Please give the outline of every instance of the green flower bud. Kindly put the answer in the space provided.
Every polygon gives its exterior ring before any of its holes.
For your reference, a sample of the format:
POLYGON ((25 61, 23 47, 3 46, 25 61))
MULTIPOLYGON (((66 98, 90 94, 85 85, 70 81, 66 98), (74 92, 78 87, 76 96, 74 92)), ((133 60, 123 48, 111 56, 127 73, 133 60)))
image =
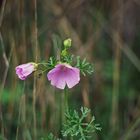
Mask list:
POLYGON ((63 43, 65 48, 67 48, 71 47, 72 43, 72 40, 69 38, 65 40, 64 41, 63 43))

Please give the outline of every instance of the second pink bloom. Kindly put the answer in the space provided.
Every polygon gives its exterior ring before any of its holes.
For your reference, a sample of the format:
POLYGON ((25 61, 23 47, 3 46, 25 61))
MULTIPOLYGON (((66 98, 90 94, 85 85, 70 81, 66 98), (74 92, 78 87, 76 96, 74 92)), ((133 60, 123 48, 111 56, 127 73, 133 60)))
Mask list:
POLYGON ((34 70, 35 72, 36 66, 38 64, 34 63, 25 63, 27 64, 22 64, 16 67, 16 73, 21 80, 25 80, 34 70))

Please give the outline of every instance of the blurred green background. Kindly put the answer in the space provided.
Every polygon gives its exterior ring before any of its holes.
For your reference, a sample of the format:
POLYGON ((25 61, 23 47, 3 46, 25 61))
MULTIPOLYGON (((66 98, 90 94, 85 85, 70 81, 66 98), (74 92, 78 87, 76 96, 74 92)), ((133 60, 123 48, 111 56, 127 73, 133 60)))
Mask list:
POLYGON ((140 140, 140 14, 140 0, 53 0, 1 0, 0 3, 0 135, 2 140, 40 140, 42 136, 45 138, 50 131, 57 137, 60 137, 61 121, 60 107, 63 101, 63 91, 56 89, 50 85, 45 74, 36 80, 32 76, 25 81, 20 81, 15 74, 15 67, 20 64, 35 61, 48 60, 49 57, 53 55, 57 55, 56 49, 53 48, 52 42, 54 34, 59 35, 63 40, 69 37, 72 38, 73 47, 72 47, 71 51, 74 55, 78 55, 84 58, 86 57, 88 61, 94 64, 94 74, 90 76, 86 77, 81 76, 80 84, 69 91, 69 103, 71 108, 78 109, 82 106, 90 107, 95 117, 97 122, 101 124, 102 131, 93 136, 92 140, 140 140))

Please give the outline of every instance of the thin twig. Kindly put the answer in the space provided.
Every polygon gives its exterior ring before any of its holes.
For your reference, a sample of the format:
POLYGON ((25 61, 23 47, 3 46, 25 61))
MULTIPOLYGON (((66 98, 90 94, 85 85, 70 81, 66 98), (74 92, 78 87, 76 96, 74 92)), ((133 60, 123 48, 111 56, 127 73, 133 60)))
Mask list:
MULTIPOLYGON (((122 14, 121 14, 118 17, 119 20, 118 20, 116 25, 114 27, 112 31, 112 39, 114 47, 114 66, 113 79, 113 83, 112 100, 112 108, 111 121, 111 125, 113 136, 116 137, 115 134, 117 134, 119 129, 119 125, 118 125, 119 120, 118 115, 118 106, 119 94, 119 90, 120 72, 121 56, 121 51, 120 46, 122 46, 122 42, 118 42, 120 41, 115 37, 120 35, 121 27, 122 18, 122 14), (116 28, 115 32, 114 29, 114 28, 116 28)), ((121 1, 116 2, 115 0, 113 9, 113 13, 114 15, 114 11, 120 7, 122 6, 120 5, 124 5, 121 2, 121 1)), ((121 13, 122 13, 123 8, 121 8, 120 13, 121 13)), ((114 26, 114 21, 113 24, 114 26)), ((114 16, 113 14, 112 16, 114 16)))
POLYGON ((140 117, 138 117, 138 118, 130 128, 130 130, 129 128, 125 135, 123 139, 124 140, 129 140, 133 131, 140 123, 140 117))
POLYGON ((4 13, 6 2, 6 0, 3 0, 2 7, 0 15, 0 28, 1 26, 3 21, 4 13))
MULTIPOLYGON (((5 65, 6 67, 3 75, 2 86, 1 86, 1 90, 3 90, 6 81, 6 77, 7 77, 8 69, 9 69, 9 61, 11 57, 11 52, 10 52, 9 60, 8 59, 6 55, 5 48, 4 46, 3 38, 0 31, 0 42, 1 42, 2 52, 3 53, 3 59, 4 59, 5 65)), ((11 50, 11 51, 13 51, 11 50)))
MULTIPOLYGON (((37 62, 38 56, 38 43, 37 36, 38 32, 37 25, 37 0, 33 0, 34 6, 34 39, 35 45, 34 43, 35 47, 35 62, 37 62)), ((36 119, 36 106, 35 108, 36 102, 36 85, 37 81, 35 80, 37 80, 35 76, 34 78, 33 91, 33 121, 34 129, 33 130, 34 140, 36 140, 37 134, 37 129, 36 126, 37 128, 36 119)))
POLYGON ((24 93, 25 85, 25 81, 23 87, 23 88, 22 92, 23 90, 23 96, 21 98, 19 106, 18 120, 17 123, 18 121, 16 132, 16 140, 18 140, 19 129, 20 123, 20 119, 22 110, 24 95, 25 97, 24 93))

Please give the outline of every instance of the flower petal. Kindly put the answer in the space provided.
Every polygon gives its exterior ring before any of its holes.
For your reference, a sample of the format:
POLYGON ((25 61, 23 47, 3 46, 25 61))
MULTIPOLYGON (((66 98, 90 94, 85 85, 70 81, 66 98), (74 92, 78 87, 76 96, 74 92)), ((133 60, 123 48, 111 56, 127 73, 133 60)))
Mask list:
POLYGON ((56 68, 53 69, 47 74, 48 80, 51 80, 51 85, 52 85, 58 88, 63 89, 64 89, 66 84, 63 73, 61 73, 60 69, 56 68))
POLYGON ((31 74, 34 70, 34 66, 31 64, 27 66, 27 68, 26 66, 22 72, 23 75, 27 76, 31 74))
POLYGON ((65 78, 65 80, 67 84, 68 87, 71 88, 77 84, 79 83, 80 79, 80 73, 79 69, 75 68, 74 68, 70 70, 68 70, 67 75, 65 78))
POLYGON ((50 80, 54 77, 55 77, 55 73, 59 72, 60 71, 60 67, 56 67, 52 69, 52 71, 51 69, 47 75, 49 81, 50 80))

